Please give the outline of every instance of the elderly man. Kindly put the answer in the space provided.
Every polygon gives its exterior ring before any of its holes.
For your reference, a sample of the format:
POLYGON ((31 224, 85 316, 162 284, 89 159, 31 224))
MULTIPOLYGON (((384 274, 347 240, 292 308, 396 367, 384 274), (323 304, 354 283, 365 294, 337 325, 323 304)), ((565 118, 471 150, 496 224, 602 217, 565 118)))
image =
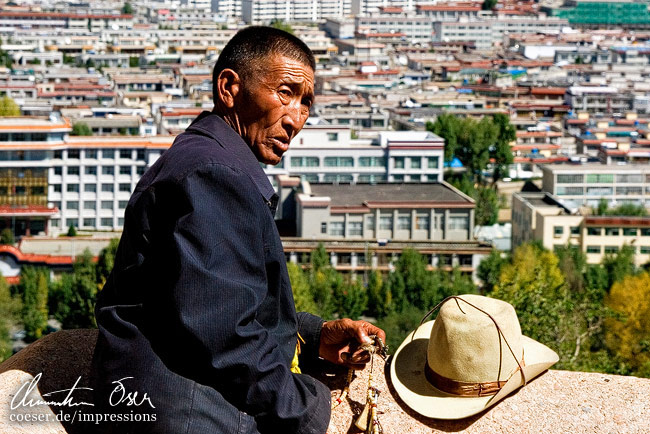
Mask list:
POLYGON ((273 218, 278 198, 259 163, 277 164, 306 121, 314 96, 314 58, 304 43, 288 33, 265 27, 249 27, 237 33, 221 52, 213 74, 214 111, 202 113, 142 177, 127 207, 124 230, 112 273, 98 299, 96 313, 100 334, 93 360, 96 412, 103 413, 105 422, 96 425, 105 432, 208 433, 324 433, 329 423, 330 392, 323 384, 291 367, 300 340, 301 361, 319 358, 358 368, 363 367, 369 355, 354 350, 355 343, 365 342, 372 333, 385 338, 383 331, 366 322, 346 320, 326 321, 306 313, 296 314, 282 244, 273 218))

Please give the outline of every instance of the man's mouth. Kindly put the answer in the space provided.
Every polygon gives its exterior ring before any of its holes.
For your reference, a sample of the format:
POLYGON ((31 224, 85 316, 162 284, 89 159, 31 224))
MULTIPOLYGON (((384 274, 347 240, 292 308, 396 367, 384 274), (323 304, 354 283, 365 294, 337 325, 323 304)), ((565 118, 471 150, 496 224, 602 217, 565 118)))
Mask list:
POLYGON ((288 138, 284 138, 280 137, 281 138, 270 138, 274 145, 274 148, 276 148, 282 151, 283 153, 287 151, 289 147, 290 140, 288 138))

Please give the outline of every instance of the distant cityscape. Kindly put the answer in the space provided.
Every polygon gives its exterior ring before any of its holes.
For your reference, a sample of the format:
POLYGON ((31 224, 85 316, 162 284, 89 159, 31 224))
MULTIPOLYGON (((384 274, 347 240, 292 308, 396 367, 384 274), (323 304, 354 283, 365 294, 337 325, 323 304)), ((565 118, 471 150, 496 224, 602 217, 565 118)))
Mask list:
POLYGON ((322 242, 335 269, 342 272, 387 271, 407 246, 423 254, 430 269, 457 269, 475 279, 480 262, 494 249, 507 253, 524 242, 537 241, 550 251, 572 245, 586 254, 588 264, 597 264, 626 245, 633 248, 637 267, 650 262, 650 94, 650 2, 627 0, 505 1, 331 0, 226 0, 70 2, 17 0, 0 3, 0 230, 9 229, 17 243, 0 246, 0 272, 14 284, 25 265, 47 266, 54 273, 71 270, 74 258, 87 248, 96 256, 122 229, 129 198, 141 176, 203 110, 212 110, 212 69, 224 45, 239 29, 252 24, 274 25, 290 30, 310 47, 317 59, 316 100, 307 123, 279 165, 263 167, 280 198, 276 216, 288 262, 308 267, 311 252, 322 242), (434 127, 443 114, 478 121, 504 114, 514 130, 506 172, 497 180, 493 156, 477 174, 450 149, 449 136, 434 127), (482 200, 457 183, 463 173, 486 178, 499 197, 493 220, 480 218, 482 200))

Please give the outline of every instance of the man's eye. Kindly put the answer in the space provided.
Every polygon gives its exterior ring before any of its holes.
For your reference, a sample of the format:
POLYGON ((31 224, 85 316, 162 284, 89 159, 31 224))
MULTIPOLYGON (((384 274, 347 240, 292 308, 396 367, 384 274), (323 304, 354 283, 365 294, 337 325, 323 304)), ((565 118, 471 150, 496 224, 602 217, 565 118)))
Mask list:
POLYGON ((287 89, 280 89, 279 92, 282 96, 285 96, 290 97, 292 94, 291 90, 287 89))

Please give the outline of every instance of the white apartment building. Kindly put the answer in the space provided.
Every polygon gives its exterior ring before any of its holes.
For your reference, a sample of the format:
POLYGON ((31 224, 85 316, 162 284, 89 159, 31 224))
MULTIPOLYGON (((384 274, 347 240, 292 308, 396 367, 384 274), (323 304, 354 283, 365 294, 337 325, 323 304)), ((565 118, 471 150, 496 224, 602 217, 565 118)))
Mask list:
POLYGON ((266 167, 267 173, 275 183, 275 176, 283 174, 300 177, 312 183, 322 182, 343 183, 412 182, 416 183, 442 181, 443 175, 444 141, 441 137, 427 131, 380 131, 374 140, 351 139, 350 127, 327 125, 307 125, 294 139, 279 165, 266 167))
POLYGON ((350 0, 289 0, 285 1, 275 0, 242 0, 242 6, 241 8, 243 21, 249 24, 258 24, 267 23, 273 20, 281 20, 287 22, 301 22, 316 21, 330 17, 341 17, 350 14, 350 0))
POLYGON ((542 190, 556 196, 564 202, 580 206, 585 205, 596 208, 601 199, 605 199, 611 207, 627 203, 642 205, 650 208, 650 166, 645 164, 633 165, 607 165, 595 163, 589 163, 580 165, 564 164, 545 165, 541 167, 543 175, 543 183, 542 190))
POLYGON ((212 11, 217 13, 220 15, 231 18, 241 18, 242 10, 242 0, 212 0, 212 11))
POLYGON ((551 250, 567 246, 579 248, 586 254, 587 262, 591 264, 601 263, 604 255, 618 253, 624 244, 634 249, 636 266, 640 266, 650 261, 650 217, 599 216, 583 215, 566 207, 557 197, 545 192, 539 193, 522 192, 513 194, 512 207, 512 245, 516 246, 529 241, 541 241, 544 247, 551 250))
POLYGON ((68 136, 73 127, 68 120, 53 117, 0 117, 0 201, 4 206, 1 215, 6 218, 0 225, 6 227, 13 224, 16 235, 46 233, 54 236, 67 230, 70 225, 87 230, 120 230, 124 222, 124 211, 136 184, 143 173, 173 142, 172 136, 144 137, 103 136, 80 137, 68 136))
POLYGON ((433 23, 428 17, 412 15, 371 15, 369 16, 359 16, 355 17, 355 28, 356 32, 364 34, 380 34, 403 33, 407 42, 413 44, 428 44, 432 41, 433 23))

